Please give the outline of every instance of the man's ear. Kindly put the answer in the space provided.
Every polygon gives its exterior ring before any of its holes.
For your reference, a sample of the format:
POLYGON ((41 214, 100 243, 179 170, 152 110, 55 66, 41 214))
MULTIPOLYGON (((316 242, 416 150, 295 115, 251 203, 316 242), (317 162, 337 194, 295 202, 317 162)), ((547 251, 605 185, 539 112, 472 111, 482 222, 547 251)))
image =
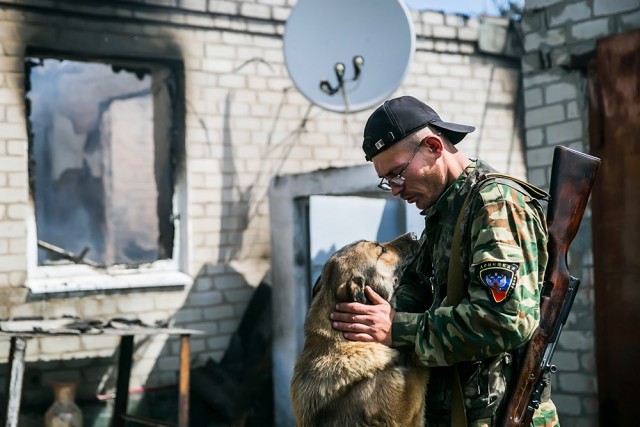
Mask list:
POLYGON ((365 304, 367 301, 364 291, 366 284, 365 278, 360 275, 353 275, 350 279, 338 286, 336 293, 338 302, 357 302, 365 304))
POLYGON ((441 156, 444 149, 444 144, 441 138, 433 134, 431 134, 426 136, 422 139, 421 144, 425 146, 431 152, 438 157, 441 156))

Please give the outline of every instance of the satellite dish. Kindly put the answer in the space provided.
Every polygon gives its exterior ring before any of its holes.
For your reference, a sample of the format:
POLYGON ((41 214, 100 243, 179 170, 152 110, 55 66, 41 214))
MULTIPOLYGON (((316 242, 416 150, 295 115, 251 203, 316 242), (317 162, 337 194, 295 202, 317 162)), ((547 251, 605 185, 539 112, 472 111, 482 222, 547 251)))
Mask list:
POLYGON ((415 44, 415 38, 411 16, 403 0, 299 0, 286 23, 283 42, 285 62, 289 74, 298 90, 313 103, 328 110, 339 112, 356 112, 381 104, 402 82, 412 61, 415 44))

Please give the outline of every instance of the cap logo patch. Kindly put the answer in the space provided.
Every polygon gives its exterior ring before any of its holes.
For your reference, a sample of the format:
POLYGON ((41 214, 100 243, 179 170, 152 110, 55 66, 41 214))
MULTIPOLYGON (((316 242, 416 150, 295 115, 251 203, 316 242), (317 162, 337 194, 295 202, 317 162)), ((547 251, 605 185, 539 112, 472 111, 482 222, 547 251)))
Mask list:
POLYGON ((376 149, 378 149, 378 150, 385 145, 382 139, 378 140, 375 144, 376 149))
POLYGON ((487 287, 491 299, 496 303, 503 303, 510 297, 514 290, 517 279, 518 264, 498 262, 487 262, 480 264, 477 268, 479 281, 487 287))

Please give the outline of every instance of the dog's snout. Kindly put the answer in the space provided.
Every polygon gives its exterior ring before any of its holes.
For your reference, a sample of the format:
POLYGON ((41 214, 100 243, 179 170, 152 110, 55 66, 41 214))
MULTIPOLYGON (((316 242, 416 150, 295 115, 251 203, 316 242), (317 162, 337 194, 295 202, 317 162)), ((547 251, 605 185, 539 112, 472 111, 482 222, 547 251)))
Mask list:
POLYGON ((415 233, 410 232, 404 234, 397 237, 391 241, 386 243, 385 245, 400 253, 404 253, 403 257, 413 252, 418 249, 419 245, 419 241, 415 233))
POLYGON ((409 232, 402 235, 393 240, 402 241, 408 241, 412 243, 417 242, 418 238, 415 232, 409 232))
POLYGON ((401 240, 408 239, 406 240, 417 241, 418 239, 418 238, 415 232, 409 232, 399 236, 397 239, 401 240))

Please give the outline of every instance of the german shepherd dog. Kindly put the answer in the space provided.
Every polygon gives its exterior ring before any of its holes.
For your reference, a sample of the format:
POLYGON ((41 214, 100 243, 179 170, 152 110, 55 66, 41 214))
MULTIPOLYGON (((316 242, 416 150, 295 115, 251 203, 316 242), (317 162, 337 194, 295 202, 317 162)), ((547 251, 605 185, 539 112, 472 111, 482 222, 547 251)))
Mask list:
POLYGON ((332 255, 324 266, 322 272, 313 289, 313 296, 304 324, 305 346, 297 359, 292 380, 290 394, 297 427, 353 427, 357 426, 420 427, 424 425, 424 398, 429 370, 409 362, 404 363, 398 351, 379 343, 350 341, 344 338, 341 332, 332 329, 329 316, 338 302, 367 302, 364 290, 367 285, 393 305, 394 293, 403 272, 417 250, 419 245, 412 232, 385 243, 359 241, 346 246, 332 255))

